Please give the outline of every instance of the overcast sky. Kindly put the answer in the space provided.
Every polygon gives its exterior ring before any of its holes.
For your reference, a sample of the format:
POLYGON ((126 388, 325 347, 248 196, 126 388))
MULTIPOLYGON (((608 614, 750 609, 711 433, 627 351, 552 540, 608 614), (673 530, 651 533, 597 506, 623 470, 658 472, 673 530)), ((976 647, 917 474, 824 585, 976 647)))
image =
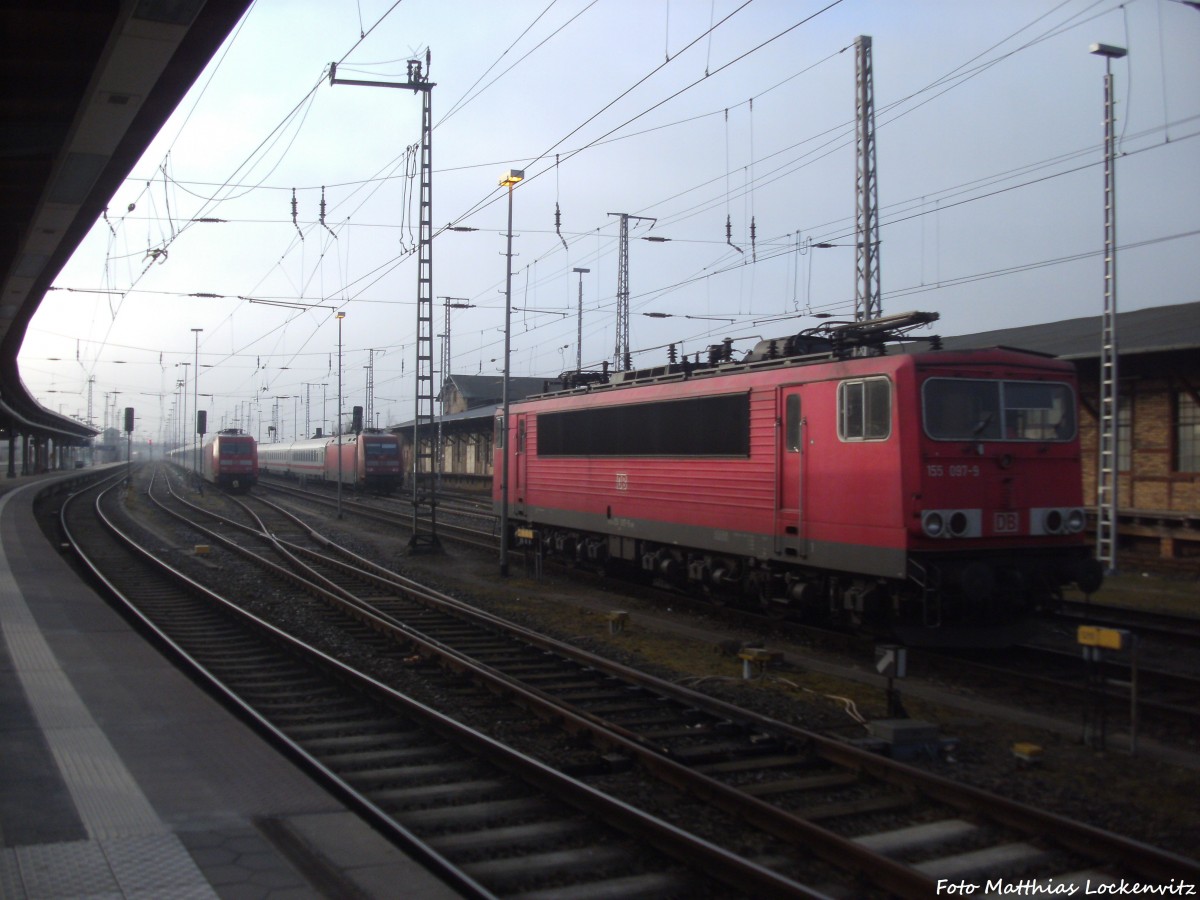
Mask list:
POLYGON ((374 358, 374 409, 382 426, 412 420, 414 408, 421 96, 413 91, 328 84, 331 61, 342 78, 403 82, 408 59, 431 53, 434 334, 439 372, 444 296, 472 306, 451 311, 451 373, 499 375, 502 369, 507 195, 497 182, 511 167, 527 174, 513 192, 512 375, 550 377, 576 365, 579 285, 583 289, 582 362, 592 369, 615 355, 619 212, 645 218, 629 220, 630 343, 635 366, 664 363, 670 342, 689 355, 729 336, 736 349, 819 325, 818 313, 853 318, 855 290, 855 38, 872 37, 883 311, 931 310, 942 316, 934 331, 950 335, 1099 314, 1103 304, 1103 59, 1088 53, 1094 41, 1129 48, 1129 57, 1116 61, 1119 306, 1123 310, 1200 300, 1200 10, 1177 0, 840 0, 477 0, 259 0, 208 67, 59 277, 31 325, 21 355, 22 378, 49 408, 86 418, 89 377, 96 426, 117 422, 105 408, 136 407, 139 436, 167 441, 185 375, 213 429, 241 423, 247 409, 262 440, 276 414, 283 437, 333 425, 341 310, 345 406, 366 405, 367 364, 374 358), (197 327, 200 383, 192 378, 197 327))

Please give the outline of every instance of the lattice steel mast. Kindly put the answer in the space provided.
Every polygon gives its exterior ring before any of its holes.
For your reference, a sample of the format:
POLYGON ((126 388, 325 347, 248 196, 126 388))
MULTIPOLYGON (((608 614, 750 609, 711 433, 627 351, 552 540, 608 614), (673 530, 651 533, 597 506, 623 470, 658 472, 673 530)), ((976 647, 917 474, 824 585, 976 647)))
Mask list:
POLYGON ((439 409, 436 442, 437 472, 439 476, 444 470, 444 454, 442 422, 446 414, 445 401, 445 385, 451 370, 451 310, 474 308, 467 298, 443 296, 444 306, 444 329, 441 339, 440 364, 439 409))
POLYGON ((620 371, 632 368, 630 348, 629 310, 629 295, 628 224, 630 219, 656 221, 650 217, 639 216, 623 213, 611 213, 607 215, 620 217, 616 334, 613 361, 614 370, 620 371))
POLYGON ((375 389, 374 366, 374 355, 377 351, 374 349, 369 349, 369 361, 366 367, 366 386, 365 409, 364 423, 366 428, 370 428, 374 427, 374 393, 375 389))
POLYGON ((412 441, 412 462, 410 473, 413 513, 409 551, 416 552, 441 550, 436 528, 436 472, 433 430, 434 414, 434 361, 432 233, 431 94, 435 84, 427 79, 431 56, 427 50, 423 70, 420 60, 408 60, 408 81, 401 83, 336 78, 336 63, 331 66, 330 83, 408 89, 422 94, 422 117, 420 151, 420 192, 419 209, 416 396, 412 441), (430 437, 422 444, 420 438, 422 432, 430 437))
POLYGON ((857 322, 882 316, 879 261, 878 194, 877 183, 872 60, 872 40, 870 36, 859 36, 856 40, 856 143, 857 165, 856 188, 856 284, 855 317, 857 322))

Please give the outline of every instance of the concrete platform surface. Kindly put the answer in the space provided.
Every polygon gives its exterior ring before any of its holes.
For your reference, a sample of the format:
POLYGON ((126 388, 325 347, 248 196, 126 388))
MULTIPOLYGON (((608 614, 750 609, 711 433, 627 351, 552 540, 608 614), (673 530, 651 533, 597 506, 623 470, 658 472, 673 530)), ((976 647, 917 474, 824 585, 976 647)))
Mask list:
POLYGON ((34 523, 33 499, 40 486, 58 475, 6 480, 0 489, 0 896, 14 900, 91 897, 100 898, 403 898, 441 900, 459 895, 375 832, 176 669, 80 579, 34 523))

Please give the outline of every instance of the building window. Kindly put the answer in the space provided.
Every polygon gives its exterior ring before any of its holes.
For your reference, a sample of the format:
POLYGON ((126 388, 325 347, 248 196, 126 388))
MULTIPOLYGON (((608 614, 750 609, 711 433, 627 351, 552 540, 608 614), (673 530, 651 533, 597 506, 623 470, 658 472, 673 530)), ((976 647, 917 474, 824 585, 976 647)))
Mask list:
POLYGON ((1120 471, 1127 472, 1132 470, 1132 443, 1133 439, 1132 418, 1132 407, 1133 399, 1131 394, 1127 394, 1118 408, 1117 419, 1117 464, 1120 471))
POLYGON ((1176 443, 1176 471, 1184 473, 1200 473, 1200 404, 1193 393, 1179 390, 1176 394, 1176 421, 1175 425, 1176 443))

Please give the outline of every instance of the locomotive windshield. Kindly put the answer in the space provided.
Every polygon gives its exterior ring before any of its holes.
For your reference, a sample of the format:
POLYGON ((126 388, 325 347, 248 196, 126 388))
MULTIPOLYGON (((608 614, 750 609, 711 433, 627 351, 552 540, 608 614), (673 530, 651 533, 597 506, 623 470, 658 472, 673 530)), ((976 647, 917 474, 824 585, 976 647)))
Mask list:
POLYGON ((1067 441, 1074 438, 1076 431, 1074 395, 1069 385, 1058 383, 988 380, 933 378, 925 382, 923 389, 925 431, 930 437, 939 440, 968 440, 1067 441))
POLYGON ((392 440, 364 440, 364 451, 366 456, 371 458, 382 457, 398 457, 398 447, 396 442, 392 440))

